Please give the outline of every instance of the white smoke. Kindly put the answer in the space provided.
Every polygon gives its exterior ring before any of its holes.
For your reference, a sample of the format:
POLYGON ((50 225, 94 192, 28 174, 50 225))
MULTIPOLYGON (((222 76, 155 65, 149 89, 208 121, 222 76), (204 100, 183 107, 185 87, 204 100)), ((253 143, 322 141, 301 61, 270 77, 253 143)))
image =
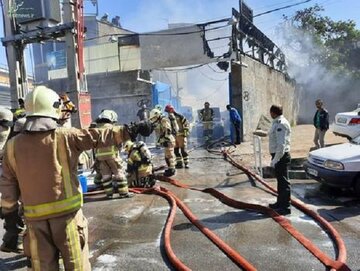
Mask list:
POLYGON ((279 25, 278 38, 280 47, 286 55, 288 67, 288 72, 291 77, 295 79, 301 90, 301 94, 299 116, 299 123, 311 123, 316 109, 314 103, 316 99, 323 99, 325 106, 329 111, 331 120, 333 120, 336 113, 354 110, 360 101, 360 97, 359 92, 360 82, 355 80, 348 75, 344 75, 328 69, 314 60, 318 55, 327 53, 331 54, 333 52, 328 52, 323 48, 314 42, 314 37, 310 34, 295 28, 285 23, 279 25), (289 42, 289 37, 292 37, 292 40, 299 40, 301 43, 289 42))

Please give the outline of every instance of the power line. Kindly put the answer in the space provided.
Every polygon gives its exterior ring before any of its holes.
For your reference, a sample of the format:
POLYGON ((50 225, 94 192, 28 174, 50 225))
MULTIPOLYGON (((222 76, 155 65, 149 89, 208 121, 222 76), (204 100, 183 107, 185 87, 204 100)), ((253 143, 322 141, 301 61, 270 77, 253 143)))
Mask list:
POLYGON ((305 1, 300 2, 290 5, 289 5, 275 9, 270 10, 265 12, 260 13, 253 16, 254 18, 257 17, 267 14, 275 12, 281 10, 289 8, 295 6, 310 2, 311 1, 313 0, 307 0, 305 1))
POLYGON ((200 70, 199 69, 200 74, 201 74, 206 78, 213 81, 224 81, 228 80, 228 77, 227 77, 223 79, 217 79, 210 77, 205 74, 200 70))

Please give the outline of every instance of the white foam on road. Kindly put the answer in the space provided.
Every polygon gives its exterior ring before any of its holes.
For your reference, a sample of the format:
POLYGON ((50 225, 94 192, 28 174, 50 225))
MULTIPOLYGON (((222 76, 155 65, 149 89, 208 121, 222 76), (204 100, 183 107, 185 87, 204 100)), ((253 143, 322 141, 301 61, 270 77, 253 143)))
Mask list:
POLYGON ((104 266, 94 268, 93 271, 113 270, 117 270, 115 268, 118 263, 116 262, 118 261, 116 257, 112 255, 105 254, 100 256, 97 259, 97 263, 99 263, 104 266))

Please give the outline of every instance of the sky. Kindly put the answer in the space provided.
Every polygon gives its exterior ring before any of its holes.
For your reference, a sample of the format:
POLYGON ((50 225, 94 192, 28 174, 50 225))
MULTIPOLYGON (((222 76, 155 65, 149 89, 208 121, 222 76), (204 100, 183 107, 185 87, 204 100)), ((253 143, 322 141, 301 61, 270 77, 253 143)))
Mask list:
MULTIPOLYGON (((98 17, 100 18, 105 12, 109 14, 109 19, 119 14, 121 23, 123 28, 127 29, 140 33, 164 29, 171 23, 201 23, 231 17, 232 6, 239 10, 239 0, 139 0, 98 0, 98 17)), ((312 6, 317 3, 326 9, 322 14, 328 16, 334 20, 354 20, 360 30, 360 0, 312 0, 310 2, 254 18, 254 22, 257 27, 277 43, 276 36, 276 26, 283 21, 283 15, 291 16, 297 10, 312 6)), ((210 89, 204 97, 204 99, 197 97, 188 98, 190 103, 196 100, 200 103, 205 99, 216 101, 218 98, 216 95, 216 90, 222 90, 226 91, 228 87, 226 74, 212 72, 214 67, 204 67, 198 74, 188 74, 188 78, 194 79, 194 81, 207 82, 193 86, 197 88, 210 89)), ((254 15, 270 10, 297 3, 302 2, 302 0, 247 0, 245 1, 253 10, 254 15)), ((85 0, 85 13, 90 14, 96 13, 96 8, 92 5, 90 0, 85 0)), ((0 47, 0 66, 6 66, 6 60, 4 47, 0 47)), ((3 36, 2 24, 0 24, 0 36, 3 36)), ((26 49, 26 54, 30 53, 30 49, 26 49)), ((27 70, 31 72, 32 69, 28 67, 27 70)), ((31 65, 30 61, 27 65, 31 65)))

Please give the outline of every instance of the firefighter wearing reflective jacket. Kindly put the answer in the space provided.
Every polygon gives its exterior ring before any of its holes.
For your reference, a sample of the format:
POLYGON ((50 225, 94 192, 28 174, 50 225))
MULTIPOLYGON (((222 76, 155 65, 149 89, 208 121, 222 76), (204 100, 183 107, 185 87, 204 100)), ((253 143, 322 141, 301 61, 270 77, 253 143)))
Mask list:
POLYGON ((18 207, 18 201, 21 195, 27 229, 24 236, 24 254, 31 257, 32 270, 59 270, 59 256, 62 258, 65 270, 90 270, 87 223, 81 209, 83 203, 81 191, 77 177, 77 168, 78 158, 81 152, 95 148, 118 145, 134 136, 128 126, 115 126, 111 128, 95 129, 59 128, 57 122, 59 118, 61 101, 57 93, 43 86, 38 86, 25 97, 25 104, 27 119, 22 132, 8 141, 4 151, 3 170, 0 180, 1 203, 3 216, 13 216, 18 207))
MULTIPOLYGON (((128 186, 126 178, 122 168, 122 161, 119 155, 119 148, 115 145, 111 145, 113 146, 97 148, 95 150, 95 156, 99 172, 102 178, 102 186, 105 191, 108 198, 112 198, 114 193, 119 193, 119 197, 128 197, 131 195, 128 190, 128 186)), ((103 110, 96 120, 97 128, 103 129, 104 128, 112 128, 114 124, 118 121, 117 113, 112 110, 103 110)))
POLYGON ((203 136, 206 143, 207 141, 207 143, 212 139, 213 133, 213 124, 214 112, 212 108, 210 108, 210 106, 209 102, 205 102, 204 104, 204 108, 199 111, 199 117, 203 124, 203 136))
MULTIPOLYGON (((24 224, 22 219, 17 210, 12 214, 14 215, 4 217, 4 225, 5 233, 2 238, 3 242, 1 245, 0 250, 4 252, 21 252, 22 248, 22 234, 24 230, 24 224)), ((0 161, 3 157, 4 146, 10 136, 10 130, 13 125, 13 113, 8 109, 0 106, 0 161)), ((3 218, 2 214, 1 205, 0 206, 0 217, 3 218)))
POLYGON ((127 176, 129 187, 151 187, 155 184, 155 180, 152 176, 152 169, 153 169, 151 161, 151 154, 145 143, 141 141, 137 143, 133 142, 129 140, 124 144, 124 150, 128 155, 127 164, 127 168, 128 176, 127 176))
POLYGON ((165 112, 169 113, 169 118, 174 118, 176 122, 178 129, 176 133, 175 144, 174 152, 176 156, 176 168, 183 168, 185 165, 185 168, 189 168, 189 156, 187 152, 187 138, 189 134, 189 123, 186 118, 182 115, 176 112, 173 106, 168 104, 165 108, 165 112))
POLYGON ((151 110, 149 120, 156 127, 154 128, 157 138, 157 143, 165 148, 165 160, 168 168, 165 170, 164 175, 166 176, 170 176, 174 175, 176 171, 175 168, 175 153, 174 155, 175 138, 172 133, 172 129, 170 121, 167 117, 163 116, 159 109, 156 108, 151 110))

